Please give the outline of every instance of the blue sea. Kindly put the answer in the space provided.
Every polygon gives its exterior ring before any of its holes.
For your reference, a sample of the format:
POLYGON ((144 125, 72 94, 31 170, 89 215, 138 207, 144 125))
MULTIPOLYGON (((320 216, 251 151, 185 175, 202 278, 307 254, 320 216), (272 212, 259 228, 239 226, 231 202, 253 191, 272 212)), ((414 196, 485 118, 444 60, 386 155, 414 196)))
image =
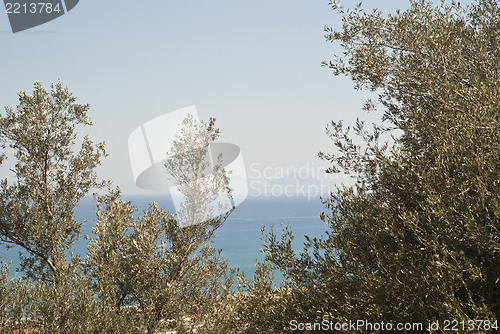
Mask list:
MULTIPOLYGON (((297 252, 302 249, 305 235, 312 237, 319 237, 325 234, 328 226, 317 217, 319 213, 326 210, 320 199, 309 199, 305 197, 249 197, 236 208, 225 222, 217 231, 214 241, 214 247, 222 249, 221 257, 229 260, 229 265, 234 268, 238 268, 245 273, 248 277, 253 275, 256 261, 265 258, 261 252, 262 244, 262 237, 261 228, 265 227, 268 232, 274 225, 274 231, 279 235, 281 231, 281 226, 290 226, 295 236, 293 247, 297 252)), ((85 197, 80 202, 75 212, 75 217, 77 221, 87 220, 82 226, 82 237, 75 244, 72 251, 83 256, 86 254, 88 241, 84 239, 83 235, 93 236, 92 230, 96 222, 95 210, 96 206, 92 197, 85 197)), ((156 201, 159 206, 174 213, 172 200, 167 196, 123 196, 123 200, 128 200, 141 211, 148 207, 150 201, 156 201)), ((0 245, 0 256, 3 262, 12 261, 10 275, 14 276, 19 263, 18 248, 6 249, 4 245, 0 245)))

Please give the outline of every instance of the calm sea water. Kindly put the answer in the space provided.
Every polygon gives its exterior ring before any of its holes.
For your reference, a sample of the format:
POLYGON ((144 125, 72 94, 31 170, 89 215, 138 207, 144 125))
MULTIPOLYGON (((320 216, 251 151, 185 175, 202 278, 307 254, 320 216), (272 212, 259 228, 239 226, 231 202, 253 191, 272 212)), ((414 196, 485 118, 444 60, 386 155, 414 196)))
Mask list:
MULTIPOLYGON (((214 241, 214 247, 222 249, 222 257, 229 260, 231 267, 239 268, 248 276, 253 275, 256 259, 263 260, 263 255, 260 251, 262 247, 261 229, 264 226, 268 232, 272 226, 278 235, 281 231, 281 225, 292 227, 295 237, 293 246, 297 251, 301 250, 305 240, 304 235, 318 237, 324 234, 328 227, 317 216, 325 209, 319 198, 310 200, 300 197, 248 197, 243 203, 239 205, 217 232, 214 241)), ((92 236, 92 229, 96 224, 95 204, 91 196, 81 200, 75 212, 75 217, 78 221, 87 220, 82 227, 82 234, 92 236)), ((155 201, 162 207, 174 213, 172 200, 166 196, 158 196, 154 198, 145 196, 124 196, 124 200, 129 200, 141 211, 148 207, 149 201, 155 201)), ((0 244, 0 256, 3 262, 12 261, 11 270, 12 277, 19 263, 18 248, 7 249, 0 244)), ((74 244, 73 251, 78 254, 85 256, 87 248, 87 240, 81 238, 74 244)))

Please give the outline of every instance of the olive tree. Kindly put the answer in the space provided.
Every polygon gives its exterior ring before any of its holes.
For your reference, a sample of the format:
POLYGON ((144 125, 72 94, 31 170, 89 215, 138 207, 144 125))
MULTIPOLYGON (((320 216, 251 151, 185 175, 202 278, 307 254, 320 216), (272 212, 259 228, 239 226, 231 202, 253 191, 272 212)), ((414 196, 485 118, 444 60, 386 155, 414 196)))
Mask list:
POLYGON ((121 193, 118 188, 117 190, 111 190, 104 196, 96 196, 97 211, 96 209, 97 220, 96 225, 93 229, 94 237, 86 236, 89 240, 87 258, 85 265, 92 289, 95 293, 105 328, 101 331, 108 333, 132 333, 137 332, 138 323, 136 314, 138 309, 134 305, 135 301, 132 296, 132 284, 130 270, 130 263, 132 255, 131 250, 130 236, 136 210, 131 204, 120 199, 121 193))
POLYGON ((0 240, 10 246, 17 245, 23 250, 21 266, 28 277, 48 281, 57 281, 58 274, 69 264, 66 252, 80 235, 81 222, 74 221, 74 210, 79 200, 88 193, 90 189, 100 185, 93 170, 100 164, 100 159, 105 153, 104 143, 93 144, 89 137, 78 138, 76 128, 80 125, 92 125, 87 115, 89 105, 76 103, 76 98, 61 83, 53 84, 50 91, 45 90, 39 82, 35 82, 32 95, 24 91, 19 93, 19 104, 14 108, 6 106, 4 115, 0 115, 0 137, 3 145, 9 149, 6 153, 13 156, 15 163, 11 169, 15 182, 3 181, 1 187, 0 228, 0 240), (81 141, 80 149, 75 151, 77 140, 81 141))
POLYGON ((500 7, 495 0, 480 0, 466 8, 455 2, 434 6, 429 1, 413 1, 407 10, 384 15, 380 11, 346 10, 332 3, 342 16, 343 25, 339 32, 326 26, 326 40, 341 44, 345 52, 334 60, 322 63, 336 74, 351 77, 357 89, 370 89, 378 95, 378 100, 366 102, 365 109, 381 112, 382 125, 374 125, 372 130, 366 130, 363 121, 347 127, 340 121, 333 122, 326 128, 335 148, 332 153, 321 153, 320 157, 333 163, 328 173, 345 172, 357 182, 352 186, 341 186, 327 198, 323 199, 327 211, 320 216, 329 228, 325 237, 307 241, 306 251, 297 255, 289 245, 293 235, 286 232, 282 238, 272 233, 268 235, 265 247, 267 258, 283 271, 291 293, 282 300, 295 308, 294 315, 304 321, 320 320, 327 316, 334 320, 368 319, 374 321, 414 321, 487 319, 491 329, 500 313, 500 224, 500 39, 500 7), (392 135, 394 139, 383 141, 383 135, 392 135), (357 144, 359 136, 365 144, 357 144))
POLYGON ((164 165, 169 178, 177 185, 178 191, 182 198, 178 199, 176 214, 179 222, 182 226, 188 226, 200 223, 223 214, 234 209, 226 200, 231 197, 229 183, 230 171, 226 171, 222 165, 222 153, 212 158, 210 146, 219 136, 219 130, 215 126, 215 119, 211 118, 208 124, 195 120, 191 114, 183 120, 181 132, 174 141, 165 161, 164 165))
POLYGON ((30 282, 17 277, 9 278, 9 265, 1 263, 0 266, 0 332, 5 333, 10 333, 16 330, 27 329, 33 327, 33 321, 29 320, 35 315, 34 309, 36 304, 34 299, 30 298, 36 287, 30 282))
MULTIPOLYGON (((227 195, 229 178, 221 166, 219 159, 212 170, 214 177, 205 178, 210 163, 207 159, 209 144, 215 140, 219 132, 212 119, 209 124, 197 123, 191 116, 183 121, 184 126, 167 157, 165 165, 171 178, 180 186, 180 192, 186 197, 175 215, 162 209, 154 202, 140 214, 131 202, 122 201, 120 190, 111 191, 105 196, 97 197, 97 223, 93 231, 96 236, 89 241, 88 270, 93 279, 95 289, 103 307, 112 309, 115 313, 114 319, 119 327, 124 314, 131 319, 129 329, 121 327, 120 331, 129 330, 133 332, 134 325, 152 334, 162 328, 187 330, 198 324, 202 314, 208 312, 220 297, 228 293, 233 280, 226 261, 220 257, 221 250, 213 249, 212 244, 215 232, 227 218, 231 210, 214 212, 213 203, 220 196, 227 195), (196 319, 192 322, 181 321, 179 317, 188 315, 196 319), (130 310, 138 310, 141 319, 131 316, 130 310)), ((216 206, 220 210, 224 210, 224 206, 216 206)))

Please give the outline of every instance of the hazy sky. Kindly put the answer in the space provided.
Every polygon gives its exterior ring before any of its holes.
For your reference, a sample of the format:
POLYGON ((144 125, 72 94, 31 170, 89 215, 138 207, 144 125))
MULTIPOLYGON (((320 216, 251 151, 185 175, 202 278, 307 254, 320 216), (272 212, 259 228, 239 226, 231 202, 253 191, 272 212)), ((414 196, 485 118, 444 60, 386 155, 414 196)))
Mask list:
MULTIPOLYGON (((175 1, 82 0, 72 11, 55 20, 24 32, 12 33, 5 13, 0 13, 0 35, 2 51, 0 58, 0 107, 17 104, 17 92, 24 90, 31 91, 33 80, 41 81, 46 88, 58 79, 74 93, 80 103, 89 103, 93 127, 81 129, 81 134, 90 133, 93 139, 106 142, 109 154, 99 171, 101 178, 110 179, 128 194, 143 193, 134 183, 129 161, 127 138, 134 129, 153 118, 195 104, 201 119, 215 117, 221 132, 221 140, 239 145, 242 151, 249 179, 260 177, 259 172, 267 171, 269 176, 284 170, 307 169, 311 175, 326 165, 317 159, 317 152, 332 147, 323 129, 329 121, 343 119, 350 124, 357 117, 376 119, 378 115, 367 116, 360 110, 368 93, 354 91, 351 80, 333 76, 330 70, 321 66, 321 60, 329 60, 341 50, 338 46, 325 41, 323 29, 324 25, 339 27, 341 17, 329 7, 327 0, 175 1)), ((365 1, 364 8, 379 8, 386 12, 408 7, 408 1, 365 1)), ((343 6, 351 8, 360 1, 344 1, 343 6)), ((0 177, 4 178, 8 173, 5 166, 0 168, 0 177)))

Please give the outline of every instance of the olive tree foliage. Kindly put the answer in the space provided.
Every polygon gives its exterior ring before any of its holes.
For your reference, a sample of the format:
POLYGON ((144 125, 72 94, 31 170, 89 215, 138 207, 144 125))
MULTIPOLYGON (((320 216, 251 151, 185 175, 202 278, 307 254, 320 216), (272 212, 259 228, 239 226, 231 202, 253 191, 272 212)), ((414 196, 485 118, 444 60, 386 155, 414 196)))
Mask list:
POLYGON ((320 217, 330 227, 324 238, 307 240, 305 253, 296 254, 289 244, 294 235, 287 232, 281 238, 273 233, 268 234, 265 249, 268 259, 283 272, 291 292, 282 301, 294 306, 296 315, 304 321, 332 317, 336 320, 362 319, 402 321, 421 321, 449 319, 498 319, 500 312, 500 225, 500 45, 499 4, 492 0, 479 0, 473 5, 462 7, 457 3, 434 5, 426 1, 412 1, 409 9, 385 15, 378 11, 365 12, 359 7, 353 10, 338 8, 343 24, 339 32, 326 26, 326 40, 342 44, 344 54, 323 64, 333 70, 334 75, 345 75, 352 79, 357 89, 370 89, 378 94, 378 101, 367 101, 365 108, 369 110, 381 109, 384 125, 366 131, 362 121, 347 127, 340 121, 331 123, 326 129, 336 148, 333 153, 320 153, 320 157, 331 162, 330 173, 345 172, 357 181, 352 187, 342 186, 323 201, 327 209, 320 217), (381 134, 394 134, 392 142, 382 142, 381 134), (361 137, 365 144, 357 144, 356 137, 361 137))
MULTIPOLYGON (((75 266, 71 266, 69 269, 59 274, 57 284, 47 284, 42 281, 38 281, 33 292, 28 298, 34 304, 30 310, 33 317, 27 318, 40 333, 113 333, 110 331, 106 331, 109 325, 108 321, 112 318, 107 309, 100 308, 96 300, 94 292, 90 288, 90 279, 82 270, 75 266)), ((30 282, 28 279, 24 282, 30 282)))
POLYGON ((5 333, 10 333, 17 329, 17 330, 30 328, 34 325, 31 321, 24 321, 22 320, 34 315, 34 313, 30 312, 33 308, 34 300, 30 298, 34 290, 34 286, 29 281, 17 279, 18 278, 9 279, 9 265, 1 263, 0 266, 0 332, 5 333))
MULTIPOLYGON (((8 267, 1 265, 0 270, 0 331, 35 330, 42 333, 153 333, 163 328, 191 331, 197 322, 180 321, 180 316, 190 314, 200 320, 200 314, 208 312, 218 299, 228 294, 233 278, 225 260, 220 259, 220 251, 213 248, 212 243, 215 232, 227 218, 231 210, 214 214, 212 203, 220 196, 227 195, 229 178, 220 166, 220 158, 210 183, 200 182, 197 196, 202 209, 191 224, 182 225, 177 217, 161 209, 153 202, 141 215, 132 204, 122 200, 120 190, 111 190, 104 196, 97 196, 97 221, 88 245, 88 258, 84 261, 75 257, 67 258, 67 251, 79 236, 81 223, 74 221, 74 209, 78 202, 90 189, 101 185, 93 171, 104 154, 104 144, 93 145, 88 137, 83 138, 79 152, 72 151, 77 141, 76 126, 91 124, 86 115, 89 105, 79 105, 71 94, 58 83, 48 93, 36 82, 32 96, 22 91, 19 95, 20 102, 16 109, 6 108, 6 116, 0 116, 0 134, 4 145, 9 146, 16 160, 13 170, 15 181, 12 185, 3 180, 0 219, 0 241, 19 246, 27 253, 22 262, 27 278, 8 279, 8 267)), ((185 130, 184 135, 198 134, 196 143, 202 142, 203 155, 194 144, 185 153, 175 156, 175 162, 186 168, 206 170, 205 160, 209 145, 218 133, 212 120, 209 126, 197 126, 185 130)), ((169 173, 179 179, 182 168, 169 173)), ((177 141, 190 142, 181 135, 177 141)))
POLYGON ((137 210, 131 204, 120 199, 120 190, 108 192, 107 196, 100 196, 96 198, 97 210, 97 222, 92 231, 96 237, 94 238, 86 237, 89 239, 87 256, 89 260, 87 266, 94 280, 94 289, 99 293, 101 302, 104 306, 108 306, 118 311, 123 306, 129 304, 127 300, 130 294, 130 286, 127 275, 128 268, 127 261, 129 254, 129 241, 130 231, 134 218, 132 214, 137 210))
POLYGON ((222 165, 222 154, 215 157, 211 156, 210 144, 214 142, 219 136, 219 130, 215 126, 215 119, 211 117, 208 124, 195 120, 192 115, 188 115, 183 121, 183 127, 180 134, 176 137, 164 163, 165 168, 171 181, 178 185, 178 191, 182 196, 177 212, 177 218, 182 226, 194 225, 234 209, 227 203, 223 203, 222 199, 231 197, 229 183, 230 172, 225 170, 222 165), (213 167, 210 160, 214 160, 213 167))
POLYGON ((97 222, 92 231, 96 237, 85 237, 89 239, 87 259, 84 266, 90 279, 89 286, 95 294, 101 313, 101 318, 105 318, 106 327, 102 331, 106 333, 136 333, 139 325, 137 317, 133 315, 136 311, 132 297, 132 285, 129 272, 130 268, 129 263, 131 255, 130 238, 131 229, 134 219, 133 215, 136 210, 131 204, 120 199, 120 190, 110 191, 104 196, 96 196, 95 200, 97 205, 97 222))
POLYGON ((256 261, 255 274, 251 279, 247 279, 244 274, 238 274, 238 290, 232 293, 222 296, 218 302, 213 304, 211 312, 207 313, 203 319, 203 325, 198 328, 198 333, 211 333, 215 334, 222 333, 282 333, 289 329, 289 321, 295 317, 295 307, 284 300, 290 295, 288 289, 277 288, 273 282, 273 265, 267 261, 262 262, 256 261))
MULTIPOLYGON (((131 259, 131 280, 133 284, 133 298, 137 301, 145 315, 145 327, 151 332, 161 325, 160 320, 176 319, 183 314, 199 315, 207 311, 219 296, 227 294, 232 283, 232 276, 228 271, 227 261, 220 258, 220 250, 215 249, 210 245, 214 230, 209 225, 220 225, 220 218, 183 228, 174 217, 152 205, 139 220, 134 223, 131 239, 132 246, 131 250, 134 255, 131 259)), ((184 322, 173 323, 173 327, 184 327, 184 322)))
POLYGON ((68 258, 67 251, 79 236, 81 223, 74 220, 74 210, 80 198, 86 195, 91 188, 101 186, 93 170, 105 154, 103 142, 95 145, 87 137, 77 138, 76 128, 80 125, 92 125, 87 116, 88 105, 77 104, 74 96, 59 83, 51 86, 51 91, 46 91, 39 82, 35 82, 32 96, 25 92, 19 93, 19 104, 14 108, 7 107, 5 115, 0 115, 0 135, 3 147, 8 149, 2 153, 3 157, 13 155, 14 163, 12 169, 14 182, 10 184, 7 179, 2 182, 0 216, 0 240, 11 246, 20 246, 24 253, 21 264, 28 278, 8 278, 9 270, 7 265, 1 264, 0 283, 0 332, 33 331, 44 333, 114 333, 106 329, 113 314, 100 307, 91 288, 89 277, 81 270, 79 258, 74 257, 68 258), (74 151, 77 144, 81 145, 80 150, 74 151))
POLYGON ((9 278, 9 266, 2 263, 0 273, 0 333, 7 333, 79 333, 83 334, 90 333, 128 333, 132 331, 126 331, 133 322, 128 319, 121 322, 122 327, 118 328, 114 313, 104 308, 100 307, 90 286, 89 277, 75 266, 59 274, 58 284, 47 284, 43 281, 34 282, 24 278, 15 277, 9 278))
POLYGON ((213 248, 211 243, 215 230, 227 216, 222 216, 191 226, 181 227, 175 216, 159 208, 156 203, 152 203, 142 214, 137 214, 137 209, 121 199, 120 191, 116 190, 98 198, 98 221, 93 231, 97 236, 89 241, 88 271, 94 282, 94 287, 102 308, 115 311, 114 321, 120 326, 124 317, 129 317, 129 329, 132 333, 134 328, 142 328, 150 334, 161 328, 183 328, 186 324, 178 321, 173 323, 166 320, 175 319, 184 314, 200 314, 207 311, 219 297, 228 293, 232 282, 232 276, 227 265, 227 261, 220 258, 220 251, 213 248), (132 315, 138 311, 142 314, 140 320, 132 315))
POLYGON ((28 277, 50 281, 57 280, 57 276, 67 265, 68 260, 65 253, 79 236, 81 223, 74 220, 74 209, 79 199, 86 195, 90 189, 100 185, 94 172, 105 152, 104 143, 94 145, 88 136, 84 137, 79 150, 74 152, 77 139, 76 126, 81 125, 92 125, 87 115, 89 105, 76 103, 76 98, 61 83, 53 84, 50 91, 45 90, 39 82, 35 82, 32 95, 24 91, 19 93, 19 102, 16 108, 6 107, 4 115, 0 115, 0 137, 4 147, 8 147, 13 154, 15 164, 12 170, 15 181, 10 184, 5 179, 1 185, 0 240, 7 244, 20 246, 24 250, 21 266, 28 277))
POLYGON ((114 310, 117 321, 124 316, 130 315, 130 310, 138 309, 142 315, 139 319, 132 317, 136 327, 151 333, 163 328, 182 330, 190 330, 193 324, 178 320, 181 315, 191 314, 197 317, 209 311, 217 300, 228 293, 232 285, 233 275, 229 269, 226 260, 220 259, 220 251, 211 247, 215 232, 227 218, 231 211, 221 205, 213 207, 218 197, 226 195, 229 190, 229 177, 221 166, 221 156, 211 170, 208 157, 209 144, 217 138, 219 132, 212 118, 208 125, 197 123, 191 116, 184 120, 184 126, 165 162, 169 175, 179 186, 179 192, 185 197, 176 215, 166 212, 153 202, 140 215, 130 202, 122 201, 120 190, 110 190, 107 195, 97 198, 97 224, 93 231, 97 237, 90 240, 87 268, 94 281, 94 288, 103 307, 114 310))

